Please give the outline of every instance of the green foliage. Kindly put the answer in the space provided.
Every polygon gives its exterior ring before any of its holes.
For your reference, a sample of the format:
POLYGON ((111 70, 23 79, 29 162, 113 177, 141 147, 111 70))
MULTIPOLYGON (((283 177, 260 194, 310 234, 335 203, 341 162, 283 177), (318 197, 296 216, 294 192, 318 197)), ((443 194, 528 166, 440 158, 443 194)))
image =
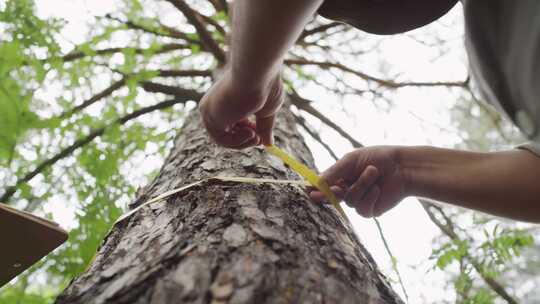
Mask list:
MULTIPOLYGON (((78 213, 76 217, 79 227, 70 231, 69 239, 70 241, 69 245, 57 251, 48 257, 50 261, 55 261, 48 269, 48 273, 67 279, 74 277, 85 270, 95 254, 97 249, 103 238, 110 229, 115 220, 123 211, 113 203, 121 196, 111 192, 108 185, 98 185, 94 187, 80 184, 78 188, 78 197, 82 202, 91 198, 91 202, 84 206, 84 213, 78 213)), ((132 190, 125 187, 119 187, 119 180, 112 180, 109 185, 121 189, 132 190)), ((126 191, 127 195, 133 193, 133 191, 126 191)))
POLYGON ((436 263, 434 267, 438 267, 439 269, 443 270, 449 265, 453 262, 457 262, 464 258, 467 254, 469 245, 467 241, 456 240, 445 244, 440 248, 432 251, 431 259, 435 259, 436 263))
MULTIPOLYGON (((66 48, 62 35, 64 21, 50 18, 44 20, 36 16, 34 2, 30 0, 10 0, 0 7, 0 155, 0 195, 9 186, 39 165, 54 158, 77 140, 83 139, 94 130, 105 127, 104 133, 81 147, 70 152, 52 165, 44 167, 37 176, 27 182, 19 183, 17 193, 8 201, 18 207, 57 220, 63 215, 69 219, 59 220, 69 231, 69 241, 0 290, 0 303, 52 303, 57 294, 75 277, 85 270, 114 222, 133 198, 136 188, 151 176, 135 176, 129 168, 140 165, 140 159, 150 157, 163 158, 167 151, 166 144, 174 133, 171 128, 182 116, 181 110, 148 113, 145 122, 134 120, 122 125, 113 122, 135 110, 155 104, 160 98, 145 96, 141 98, 140 82, 157 78, 156 63, 170 69, 168 62, 176 59, 177 67, 187 62, 182 57, 158 55, 163 45, 169 42, 157 37, 139 39, 141 32, 132 30, 124 24, 104 18, 97 18, 84 43, 66 48), (118 80, 119 76, 126 78, 125 85, 87 107, 71 112, 74 108, 98 93, 110 83, 118 80), (99 50, 118 47, 114 41, 119 34, 129 38, 129 44, 119 52, 100 53, 99 50), (73 59, 65 59, 67 54, 81 54, 73 59), (147 150, 149 142, 158 149, 147 150)), ((126 1, 127 5, 119 10, 119 14, 156 33, 163 32, 155 17, 146 16, 140 1, 126 1)), ((155 160, 147 171, 154 174, 160 164, 155 160)))
POLYGON ((521 252, 526 248, 534 245, 534 238, 528 233, 522 230, 510 229, 501 229, 497 224, 491 233, 484 229, 484 233, 487 240, 480 245, 483 252, 482 256, 483 258, 484 272, 490 277, 495 277, 499 275, 502 268, 503 267, 514 258, 519 257, 521 252))
POLYGON ((464 295, 469 293, 469 292, 473 286, 473 281, 470 275, 470 271, 462 271, 454 282, 454 287, 458 294, 464 295))
MULTIPOLYGON (((58 291, 51 289, 45 290, 33 291, 23 288, 24 284, 19 284, 11 288, 7 288, 2 291, 0 295, 0 301, 3 303, 13 303, 36 304, 45 304, 52 303, 58 291)), ((21 279, 21 276, 18 278, 21 279)))
POLYGON ((33 14, 34 6, 32 1, 26 0, 23 1, 7 1, 4 8, 0 13, 0 24, 4 29, 0 43, 0 107, 3 111, 0 111, 0 164, 6 164, 14 157, 15 149, 18 141, 31 129, 53 127, 54 121, 41 118, 32 111, 33 91, 45 78, 45 70, 39 58, 44 55, 55 55, 60 51, 54 36, 60 29, 62 23, 57 20, 42 20, 33 14))
POLYGON ((61 21, 55 19, 43 20, 39 18, 34 14, 35 6, 33 0, 21 0, 19 1, 7 1, 4 9, 0 13, 0 21, 6 28, 3 33, 3 39, 8 38, 12 42, 16 41, 22 44, 25 48, 22 54, 28 55, 35 49, 29 48, 34 46, 45 47, 51 53, 55 53, 59 51, 59 47, 54 36, 60 29, 62 25, 61 21))
POLYGON ((494 303, 495 295, 491 292, 490 292, 486 289, 480 289, 475 295, 470 298, 467 299, 462 302, 464 304, 492 304, 494 303))

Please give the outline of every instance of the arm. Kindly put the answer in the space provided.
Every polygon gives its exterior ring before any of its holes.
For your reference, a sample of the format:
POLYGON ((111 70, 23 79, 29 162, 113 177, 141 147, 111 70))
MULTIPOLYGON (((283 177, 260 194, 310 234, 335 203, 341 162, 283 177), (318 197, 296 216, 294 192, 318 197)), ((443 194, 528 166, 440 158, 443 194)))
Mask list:
MULTIPOLYGON (((391 146, 358 149, 348 154, 323 173, 323 178, 333 186, 333 190, 360 214, 367 217, 378 216, 393 207, 406 196, 420 196, 500 216, 531 222, 540 222, 540 158, 528 151, 522 150, 488 153, 479 153, 429 147, 410 147, 391 146)), ((309 195, 318 202, 324 198, 321 193, 314 191, 309 195)))
POLYGON ((250 87, 259 88, 270 83, 278 74, 285 54, 298 38, 305 26, 322 2, 322 0, 297 0, 293 1, 287 0, 236 0, 233 7, 230 63, 234 79, 245 84, 250 87))
POLYGON ((397 161, 402 164, 408 190, 411 195, 421 196, 496 215, 526 221, 540 222, 540 158, 525 150, 515 150, 491 153, 477 153, 427 147, 402 148, 397 161))
POLYGON ((272 143, 272 130, 276 113, 282 104, 283 91, 279 73, 284 55, 297 39, 309 19, 316 11, 322 0, 236 0, 233 6, 231 48, 230 59, 222 75, 202 99, 200 106, 203 121, 211 138, 217 143, 227 147, 240 149, 261 143, 268 145, 272 143), (247 120, 253 113, 256 118, 256 125, 252 126, 247 120))

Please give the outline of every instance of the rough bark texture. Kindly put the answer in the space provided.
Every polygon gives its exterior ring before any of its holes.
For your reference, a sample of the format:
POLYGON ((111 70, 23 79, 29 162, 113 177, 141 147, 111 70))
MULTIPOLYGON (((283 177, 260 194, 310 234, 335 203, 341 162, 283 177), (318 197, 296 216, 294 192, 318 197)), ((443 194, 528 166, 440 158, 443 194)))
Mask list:
MULTIPOLYGON (((172 196, 165 202, 159 202, 143 208, 129 218, 115 226, 104 241, 94 262, 88 271, 72 282, 62 295, 57 299, 57 303, 316 303, 402 303, 386 281, 369 254, 360 243, 349 225, 343 223, 335 210, 330 206, 311 203, 301 188, 291 185, 208 182, 172 196)), ((278 160, 259 147, 237 152, 209 144, 198 113, 192 112, 176 139, 174 147, 158 175, 133 205, 139 204, 166 191, 211 176, 240 176, 282 179, 301 179, 278 160)), ((276 144, 291 153, 298 159, 313 167, 312 156, 296 129, 294 120, 285 109, 277 122, 276 144)))

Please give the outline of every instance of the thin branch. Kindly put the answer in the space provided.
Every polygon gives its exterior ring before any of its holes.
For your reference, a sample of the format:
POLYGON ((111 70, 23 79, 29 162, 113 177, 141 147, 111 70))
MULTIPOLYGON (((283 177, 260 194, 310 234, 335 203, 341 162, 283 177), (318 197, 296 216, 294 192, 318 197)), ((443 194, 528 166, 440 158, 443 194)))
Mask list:
POLYGON ((373 219, 375 223, 380 236, 384 246, 389 256, 390 256, 392 267, 398 278, 399 283, 406 300, 407 304, 409 302, 409 298, 397 265, 397 260, 394 255, 393 255, 386 238, 383 232, 382 227, 380 223, 377 218, 374 217, 373 219))
POLYGON ((186 3, 182 0, 167 0, 183 13, 186 18, 195 28, 200 38, 202 44, 205 49, 212 53, 215 57, 220 63, 224 63, 226 61, 226 57, 224 51, 220 47, 218 43, 214 40, 210 32, 207 30, 203 21, 199 14, 195 11, 186 3))
POLYGON ((159 78, 160 77, 195 77, 199 76, 204 77, 212 77, 212 72, 209 70, 157 70, 159 78))
POLYGON ((196 12, 204 21, 212 26, 219 32, 224 36, 226 35, 226 30, 216 21, 210 17, 205 15, 198 12, 196 12))
MULTIPOLYGON (((433 204, 429 200, 418 198, 419 201, 433 223, 447 236, 453 241, 460 241, 460 238, 455 231, 453 222, 450 219, 441 208, 433 204), (435 215, 431 209, 436 209, 443 217, 446 223, 442 223, 435 215)), ((488 286, 509 304, 517 304, 518 302, 511 296, 509 294, 501 284, 493 278, 485 274, 481 262, 479 261, 467 251, 464 255, 488 286)))
POLYGON ((125 21, 111 15, 107 14, 105 18, 116 21, 127 26, 128 28, 138 30, 159 36, 163 36, 178 39, 182 39, 188 42, 193 43, 199 43, 199 41, 195 39, 190 38, 187 34, 176 29, 162 24, 158 22, 159 26, 158 28, 151 28, 141 25, 129 20, 125 21))
POLYGON ((213 6, 217 13, 218 12, 223 11, 226 13, 228 13, 228 4, 226 0, 209 0, 209 1, 213 6))
POLYGON ((303 31, 299 38, 299 40, 304 40, 308 37, 310 36, 318 33, 327 31, 329 29, 341 26, 345 27, 345 24, 340 22, 332 22, 327 24, 321 25, 311 29, 307 29, 303 31))
POLYGON ((72 115, 82 110, 100 100, 111 95, 115 91, 121 88, 125 85, 126 79, 122 77, 122 79, 113 83, 108 87, 86 100, 79 105, 59 115, 59 118, 63 119, 72 115))
POLYGON ((148 81, 144 81, 140 83, 145 91, 152 93, 160 93, 177 97, 181 97, 188 98, 189 100, 198 101, 203 95, 193 90, 185 89, 175 86, 166 85, 154 82, 148 81))
POLYGON ((16 185, 7 187, 4 193, 0 198, 0 201, 7 203, 8 201, 18 189, 20 185, 29 181, 37 175, 41 173, 46 169, 53 165, 60 160, 72 154, 76 150, 84 146, 103 134, 108 128, 114 125, 122 125, 131 120, 148 113, 170 107, 179 103, 184 103, 193 99, 197 100, 203 95, 195 91, 183 90, 183 91, 189 94, 183 95, 176 95, 174 99, 161 102, 151 106, 145 107, 119 118, 109 125, 93 130, 86 136, 77 140, 72 144, 62 150, 52 157, 42 162, 33 170, 17 180, 16 185))
POLYGON ((297 93, 293 92, 293 94, 289 94, 289 97, 292 103, 298 108, 314 116, 345 138, 352 144, 354 148, 358 148, 363 147, 363 145, 346 132, 340 127, 325 116, 312 106, 310 101, 298 95, 297 93))
POLYGON ((331 150, 330 146, 323 141, 319 134, 314 131, 308 126, 306 121, 304 117, 297 115, 293 114, 298 124, 314 139, 326 149, 333 159, 337 161, 339 159, 332 149, 331 150))
POLYGON ((475 94, 469 83, 466 88, 467 91, 475 103, 488 117, 491 123, 496 129, 499 134, 506 142, 511 143, 511 139, 505 133, 502 126, 501 127, 502 120, 500 115, 490 109, 487 104, 480 100, 475 94))
MULTIPOLYGON (((150 48, 141 48, 119 47, 109 48, 97 50, 94 51, 96 55, 106 55, 123 52, 129 49, 133 49, 136 54, 144 54, 150 51, 150 48)), ((156 50, 155 53, 159 54, 181 49, 190 49, 190 46, 186 44, 172 43, 168 43, 170 44, 165 44, 160 47, 160 49, 156 50)), ((63 62, 67 62, 79 59, 89 55, 85 52, 79 51, 73 51, 60 58, 63 62)), ((50 61, 50 59, 46 59, 43 61, 50 61)))
MULTIPOLYGON (((123 87, 126 83, 127 78, 130 76, 125 75, 121 80, 115 82, 108 87, 91 97, 72 109, 61 114, 59 117, 63 119, 72 115, 84 109, 98 101, 110 95, 115 91, 123 87)), ((212 75, 211 71, 207 70, 156 70, 158 77, 194 77, 198 76, 205 77, 211 77, 212 75)))
POLYGON ((413 86, 418 87, 466 87, 466 81, 450 82, 395 82, 391 80, 387 80, 383 79, 373 76, 367 74, 350 68, 342 64, 333 62, 321 61, 315 61, 303 59, 288 59, 284 61, 286 65, 312 65, 320 67, 324 69, 332 68, 336 68, 359 77, 367 81, 371 81, 383 86, 394 89, 405 87, 409 87, 413 86))

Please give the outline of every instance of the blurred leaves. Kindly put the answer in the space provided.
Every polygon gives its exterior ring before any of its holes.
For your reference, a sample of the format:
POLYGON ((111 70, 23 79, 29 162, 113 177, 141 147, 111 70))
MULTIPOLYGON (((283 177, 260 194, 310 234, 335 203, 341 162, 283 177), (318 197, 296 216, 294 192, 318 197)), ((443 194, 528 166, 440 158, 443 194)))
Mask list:
MULTIPOLYGON (((155 37, 139 39, 142 33, 130 31, 129 26, 104 18, 96 18, 94 26, 89 29, 85 42, 77 45, 65 40, 61 33, 65 21, 52 18, 43 19, 37 16, 34 2, 29 0, 10 0, 0 5, 0 196, 26 174, 93 130, 107 126, 103 134, 67 155, 53 165, 42 169, 38 175, 28 181, 19 183, 14 194, 7 203, 43 216, 59 220, 70 232, 69 241, 0 290, 0 303, 51 303, 70 280, 80 274, 90 263, 103 239, 134 194, 137 187, 151 178, 167 151, 166 147, 182 117, 182 108, 153 112, 122 125, 112 123, 127 114, 161 101, 155 96, 144 95, 139 83, 158 77, 159 71, 145 68, 148 63, 166 62, 179 56, 165 56, 155 59, 164 43, 155 37), (126 78, 125 85, 75 112, 70 111, 112 82, 117 81, 119 76, 126 78), (115 39, 121 31, 124 37, 130 37, 128 46, 115 46, 115 39), (147 158, 153 158, 152 162, 137 175, 132 172, 134 167, 143 165, 147 158), (98 53, 102 48, 117 48, 118 52, 98 53)), ((128 0, 129 5, 119 9, 118 14, 127 16, 145 26, 155 26, 157 19, 144 17, 141 3, 128 0)), ((178 63, 186 64, 181 58, 178 63)))

